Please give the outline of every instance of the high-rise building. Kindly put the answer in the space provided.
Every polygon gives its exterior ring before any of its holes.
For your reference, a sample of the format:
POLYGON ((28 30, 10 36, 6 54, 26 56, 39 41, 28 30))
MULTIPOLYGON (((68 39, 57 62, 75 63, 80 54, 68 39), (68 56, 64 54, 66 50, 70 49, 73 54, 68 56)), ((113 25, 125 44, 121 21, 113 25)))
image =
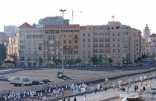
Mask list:
POLYGON ((55 16, 51 17, 46 17, 42 19, 39 20, 39 24, 41 24, 45 26, 46 25, 56 25, 69 24, 69 19, 63 19, 63 17, 59 16, 55 16))
POLYGON ((18 28, 15 26, 12 25, 8 26, 4 26, 4 33, 8 36, 12 36, 18 33, 18 28))
POLYGON ((7 43, 5 42, 0 42, 0 62, 3 62, 6 58, 6 49, 7 43))

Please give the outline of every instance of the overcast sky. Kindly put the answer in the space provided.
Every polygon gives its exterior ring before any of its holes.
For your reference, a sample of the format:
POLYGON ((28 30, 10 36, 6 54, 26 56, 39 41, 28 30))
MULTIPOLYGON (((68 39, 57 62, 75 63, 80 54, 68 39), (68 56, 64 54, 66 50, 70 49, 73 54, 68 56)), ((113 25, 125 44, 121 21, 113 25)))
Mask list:
POLYGON ((156 31, 156 0, 0 0, 0 31, 3 31, 3 26, 8 25, 13 25, 20 26, 22 23, 27 22, 30 24, 37 23, 40 18, 43 18, 47 16, 58 16, 62 13, 58 10, 61 9, 67 9, 67 10, 64 15, 64 18, 72 20, 72 8, 75 12, 74 13, 74 24, 87 25, 96 25, 107 24, 108 21, 112 20, 111 16, 114 15, 115 17, 115 21, 119 21, 123 24, 129 25, 134 28, 136 28, 142 31, 143 31, 144 28, 146 24, 148 24, 150 28, 152 33, 156 31), (78 12, 82 10, 82 13, 78 12))

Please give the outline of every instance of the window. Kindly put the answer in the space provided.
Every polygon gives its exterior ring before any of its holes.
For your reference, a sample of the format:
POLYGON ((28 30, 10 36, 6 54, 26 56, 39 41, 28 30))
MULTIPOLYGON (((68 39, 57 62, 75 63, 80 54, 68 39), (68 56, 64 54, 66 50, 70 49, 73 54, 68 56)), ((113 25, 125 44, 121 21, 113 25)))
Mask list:
POLYGON ((110 50, 109 49, 105 49, 105 50, 106 53, 110 53, 110 50))
POLYGON ((83 33, 83 36, 85 36, 85 33, 83 33))
POLYGON ((77 43, 77 40, 75 40, 75 43, 77 43))
POLYGON ((66 35, 63 35, 63 37, 66 37, 66 35))
POLYGON ((68 36, 71 37, 71 35, 68 36))
POLYGON ((104 47, 104 45, 105 44, 101 43, 100 42, 99 47, 104 47))
POLYGON ((85 42, 85 39, 83 39, 83 42, 85 42))
POLYGON ((84 49, 85 48, 85 44, 83 44, 84 49))
POLYGON ((120 49, 118 49, 118 52, 120 52, 120 49))
POLYGON ((74 54, 78 54, 78 51, 74 51, 74 54))
POLYGON ((104 42, 104 39, 103 38, 99 38, 99 42, 104 42))
POLYGON ((105 42, 110 42, 110 39, 109 38, 105 38, 105 42))
POLYGON ((110 44, 109 43, 105 43, 105 47, 110 47, 110 44))
POLYGON ((36 40, 34 40, 34 44, 36 44, 36 40))
POLYGON ((99 27, 99 30, 104 30, 104 27, 99 27))
POLYGON ((85 53, 85 51, 82 52, 85 53))
POLYGON ((74 49, 78 49, 78 46, 74 46, 74 49))
POLYGON ((98 47, 98 44, 93 44, 93 47, 98 47))
POLYGON ((21 61, 25 61, 25 57, 21 57, 20 60, 21 61))
POLYGON ((112 36, 115 36, 114 32, 113 34, 112 32, 112 36))
POLYGON ((72 51, 69 51, 68 54, 72 54, 72 51))
POLYGON ((42 46, 39 46, 39 50, 42 50, 42 46))
POLYGON ((93 49, 93 53, 98 53, 98 49, 93 49))
POLYGON ((74 30, 74 32, 79 32, 79 30, 74 30))
POLYGON ((93 41, 94 42, 98 42, 98 38, 94 38, 93 41))
POLYGON ((113 49, 113 52, 115 52, 115 49, 113 49))
POLYGON ((115 47, 115 44, 113 42, 113 47, 115 47))
POLYGON ((98 35, 98 33, 93 33, 93 35, 98 35))
POLYGON ((66 40, 64 40, 64 43, 66 43, 66 40))
POLYGON ((88 36, 90 36, 90 33, 88 33, 88 36))
POLYGON ((88 44, 88 47, 90 47, 90 44, 88 44))
POLYGON ((98 30, 98 27, 93 27, 93 30, 98 30))
POLYGON ((105 35, 109 35, 109 33, 105 33, 105 35))
POLYGON ((118 33, 118 36, 120 36, 120 33, 118 33))
POLYGON ((69 43, 71 43, 71 40, 69 40, 69 43))
POLYGON ((88 53, 88 58, 90 58, 90 55, 88 53))
POLYGON ((116 26, 116 29, 120 29, 120 26, 116 26))
POLYGON ((104 49, 99 49, 99 53, 104 53, 104 49))
POLYGON ((39 44, 40 45, 42 45, 42 41, 40 39, 39 44))
POLYGON ((118 43, 118 47, 120 47, 120 43, 118 43))
POLYGON ((113 38, 113 41, 115 41, 115 38, 113 38))
POLYGON ((120 41, 120 38, 118 38, 118 41, 120 41))
POLYGON ((90 42, 90 38, 88 38, 88 42, 90 42))
POLYGON ((115 58, 115 54, 113 54, 113 58, 115 58))
POLYGON ((118 58, 120 58, 120 54, 118 54, 118 58))
POLYGON ((99 33, 99 35, 104 35, 104 33, 99 33))

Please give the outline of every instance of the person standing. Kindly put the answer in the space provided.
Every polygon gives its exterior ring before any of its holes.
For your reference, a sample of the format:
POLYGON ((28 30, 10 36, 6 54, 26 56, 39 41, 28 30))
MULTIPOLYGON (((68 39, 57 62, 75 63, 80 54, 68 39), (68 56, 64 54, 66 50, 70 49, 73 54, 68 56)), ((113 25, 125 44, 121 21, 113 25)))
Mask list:
POLYGON ((75 96, 74 101, 76 101, 77 100, 75 96))
POLYGON ((86 96, 86 94, 83 99, 83 101, 87 101, 86 96))
POLYGON ((144 92, 146 89, 144 85, 143 90, 144 92))
POLYGON ((68 97, 68 101, 70 101, 70 97, 68 97))
POLYGON ((97 91, 97 87, 95 90, 95 95, 97 91))

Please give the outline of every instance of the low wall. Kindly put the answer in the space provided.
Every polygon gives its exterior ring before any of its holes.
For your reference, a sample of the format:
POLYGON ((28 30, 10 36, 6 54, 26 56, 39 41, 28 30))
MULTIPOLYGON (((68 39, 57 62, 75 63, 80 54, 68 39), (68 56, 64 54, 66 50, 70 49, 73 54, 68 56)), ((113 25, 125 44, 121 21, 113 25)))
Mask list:
MULTIPOLYGON (((107 78, 111 79, 110 78, 125 76, 133 74, 138 74, 146 72, 148 72, 156 70, 156 69, 149 69, 151 70, 147 69, 149 70, 139 70, 134 72, 133 70, 133 72, 129 71, 131 72, 117 73, 119 74, 104 76, 106 75, 101 76, 103 75, 99 76, 93 77, 84 78, 81 78, 77 80, 73 80, 58 82, 52 82, 48 84, 52 84, 54 88, 54 85, 58 85, 56 86, 60 87, 64 86, 70 83, 76 83, 74 84, 90 82, 101 80, 107 78)), ((32 90, 39 91, 47 89, 48 85, 46 84, 42 84, 44 85, 36 85, 30 86, 16 87, 12 88, 4 89, 1 88, 0 93, 0 97, 2 97, 4 90, 7 92, 10 90, 11 91, 19 91, 22 95, 26 90, 28 91, 32 90)))

